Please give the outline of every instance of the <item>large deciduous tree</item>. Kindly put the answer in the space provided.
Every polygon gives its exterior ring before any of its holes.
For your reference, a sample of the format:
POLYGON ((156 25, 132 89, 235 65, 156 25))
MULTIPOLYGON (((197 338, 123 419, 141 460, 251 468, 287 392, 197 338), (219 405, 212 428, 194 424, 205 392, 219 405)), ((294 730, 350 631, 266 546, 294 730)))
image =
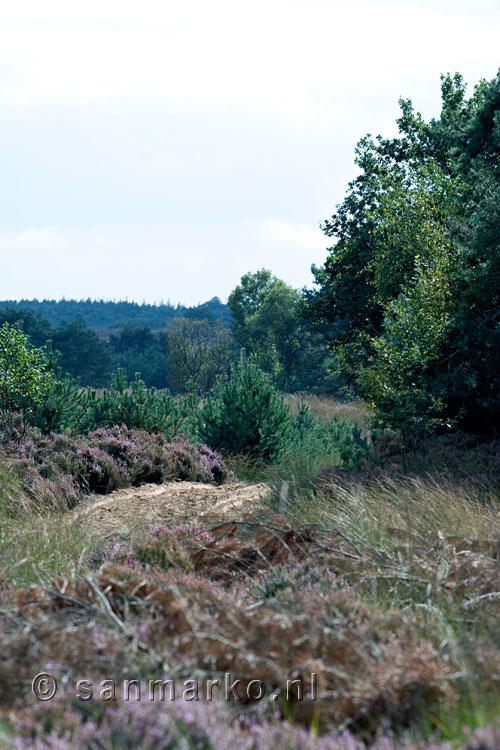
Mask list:
POLYGON ((194 387, 203 393, 210 391, 218 377, 223 379, 229 375, 231 356, 231 342, 229 330, 219 321, 212 323, 204 319, 197 319, 177 318, 171 322, 167 330, 168 352, 167 377, 169 385, 177 392, 185 392, 194 387))
POLYGON ((261 369, 272 377, 276 385, 284 390, 310 389, 324 384, 326 346, 324 338, 309 322, 304 320, 300 293, 272 274, 269 270, 262 269, 254 273, 246 273, 229 297, 228 304, 233 316, 233 331, 236 342, 261 369))
POLYGON ((308 312, 314 321, 330 324, 334 333, 330 345, 339 371, 352 380, 360 394, 375 407, 380 423, 409 430, 453 423, 476 431, 494 427, 500 415, 500 75, 489 82, 482 81, 467 100, 463 78, 447 76, 442 78, 442 110, 439 118, 426 123, 407 100, 400 101, 399 137, 391 139, 365 137, 358 143, 356 159, 360 172, 331 219, 322 225, 326 235, 336 239, 322 268, 312 267, 318 287, 307 294, 308 312))
POLYGON ((34 347, 29 343, 25 334, 15 326, 4 323, 0 329, 0 429, 8 434, 12 431, 16 415, 20 415, 22 421, 29 421, 33 416, 38 405, 47 393, 52 378, 48 371, 46 353, 44 349, 34 347))

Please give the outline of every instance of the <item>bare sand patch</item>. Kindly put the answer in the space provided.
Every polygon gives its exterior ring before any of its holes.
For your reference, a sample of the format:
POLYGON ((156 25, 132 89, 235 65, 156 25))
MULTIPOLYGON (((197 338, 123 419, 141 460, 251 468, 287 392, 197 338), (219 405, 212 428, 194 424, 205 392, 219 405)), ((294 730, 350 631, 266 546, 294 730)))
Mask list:
POLYGON ((220 486, 191 482, 171 482, 160 485, 150 484, 135 488, 129 488, 115 491, 108 495, 88 498, 72 512, 97 535, 103 537, 126 535, 133 529, 158 523, 175 524, 202 520, 215 521, 256 510, 261 503, 270 493, 270 488, 264 483, 255 484, 233 483, 220 486))

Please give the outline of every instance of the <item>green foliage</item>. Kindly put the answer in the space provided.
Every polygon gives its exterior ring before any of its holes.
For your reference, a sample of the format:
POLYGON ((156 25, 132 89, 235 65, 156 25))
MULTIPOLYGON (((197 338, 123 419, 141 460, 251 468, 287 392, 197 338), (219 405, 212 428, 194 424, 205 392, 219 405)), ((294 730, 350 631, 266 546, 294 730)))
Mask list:
POLYGON ((168 439, 172 439, 179 433, 183 421, 175 402, 168 392, 160 392, 153 388, 148 388, 138 374, 130 386, 124 372, 120 371, 113 376, 110 388, 99 393, 94 390, 86 390, 75 406, 73 423, 81 433, 101 427, 117 425, 154 432, 163 433, 168 439))
POLYGON ((407 431, 427 429, 446 424, 478 431, 494 428, 500 417, 500 328, 497 321, 500 308, 500 173, 497 168, 500 157, 500 74, 489 82, 481 81, 470 98, 466 100, 464 80, 458 75, 442 78, 442 116, 426 124, 407 99, 400 101, 399 138, 389 139, 364 137, 355 152, 360 175, 351 183, 344 201, 323 227, 327 236, 338 238, 322 268, 312 267, 318 287, 306 294, 308 313, 315 322, 330 326, 332 352, 337 370, 375 408, 380 423, 407 431))
POLYGON ((195 415, 190 404, 182 408, 180 403, 176 403, 168 391, 159 391, 154 388, 148 388, 138 374, 131 384, 122 370, 113 375, 110 387, 102 390, 86 389, 80 388, 77 382, 68 376, 52 379, 43 402, 39 404, 30 422, 45 434, 52 432, 66 431, 85 433, 101 427, 111 427, 115 425, 121 425, 154 433, 163 433, 168 439, 172 439, 182 432, 184 435, 184 424, 190 420, 188 433, 193 436, 195 415))
POLYGON ((396 425, 406 434, 442 424, 443 402, 445 395, 445 383, 429 376, 440 355, 447 336, 450 323, 450 288, 447 280, 446 254, 441 264, 439 256, 425 266, 421 263, 417 263, 417 275, 407 291, 401 294, 388 305, 382 334, 372 341, 373 355, 368 365, 361 371, 359 379, 365 395, 377 411, 377 424, 382 427, 396 425))
POLYGON ((151 304, 128 301, 90 300, 40 300, 0 301, 0 307, 22 312, 23 318, 28 311, 44 317, 52 326, 60 326, 77 318, 82 318, 88 328, 101 329, 119 329, 129 325, 136 327, 146 326, 155 329, 163 329, 175 317, 195 317, 210 320, 220 319, 229 323, 230 315, 227 307, 216 296, 206 302, 191 308, 168 303, 151 304))
POLYGON ((115 425, 124 425, 129 428, 145 430, 151 433, 161 433, 170 440, 182 434, 194 442, 198 441, 199 399, 194 393, 174 401, 169 392, 147 387, 139 375, 130 383, 123 371, 119 370, 112 378, 111 386, 107 389, 99 390, 80 388, 78 383, 67 375, 62 377, 60 371, 58 376, 51 379, 44 398, 30 417, 30 423, 44 434, 67 431, 83 434, 101 427, 111 427, 115 425))
POLYGON ((69 428, 76 427, 84 394, 77 382, 68 375, 62 376, 60 371, 58 377, 51 378, 49 386, 42 401, 38 405, 30 420, 32 425, 40 429, 43 434, 48 434, 52 432, 59 432, 69 428))
POLYGON ((166 333, 168 344, 168 363, 167 368, 168 382, 175 391, 185 393, 193 388, 203 393, 212 389, 218 377, 223 378, 227 377, 230 369, 231 351, 230 331, 220 322, 210 323, 206 320, 182 318, 176 318, 169 326, 166 333))
POLYGON ((30 342, 33 346, 38 347, 45 345, 51 336, 52 328, 49 322, 38 313, 25 309, 8 305, 5 307, 0 302, 0 326, 6 323, 14 325, 28 336, 30 342))
POLYGON ((350 420, 340 418, 334 415, 327 422, 314 417, 306 405, 302 404, 297 415, 293 420, 292 427, 292 439, 289 452, 293 457, 298 454, 321 455, 328 454, 330 465, 351 469, 360 465, 368 450, 366 438, 363 437, 361 429, 350 420))
POLYGON ((87 328, 83 320, 78 318, 70 323, 59 327, 54 331, 52 339, 53 347, 61 353, 60 365, 63 370, 74 378, 78 378, 83 386, 92 385, 98 387, 103 387, 109 384, 112 370, 112 360, 109 348, 105 342, 101 340, 93 330, 87 328))
POLYGON ((291 432, 291 418, 289 410, 267 376, 252 362, 247 361, 243 355, 239 364, 232 369, 230 382, 218 381, 213 397, 207 399, 200 413, 200 427, 199 432, 201 440, 214 449, 230 453, 248 453, 270 462, 276 461, 286 448, 290 440, 291 432))
POLYGON ((139 327, 128 324, 116 335, 112 335, 109 342, 113 358, 113 365, 115 370, 122 369, 125 373, 128 380, 133 380, 137 372, 141 373, 141 377, 147 385, 164 389, 167 385, 166 375, 167 361, 164 342, 147 327, 139 327))
POLYGON ((236 341, 262 370, 271 376, 276 385, 282 390, 291 391, 325 386, 327 352, 325 339, 321 332, 304 319, 302 312, 302 301, 300 293, 274 276, 265 268, 254 273, 247 273, 241 279, 240 283, 229 296, 228 305, 233 315, 233 331, 236 341))
POLYGON ((4 426, 11 421, 14 413, 19 412, 23 419, 29 419, 34 413, 38 405, 44 397, 50 385, 51 376, 47 370, 47 362, 45 350, 29 345, 26 334, 5 322, 0 329, 0 417, 4 426))

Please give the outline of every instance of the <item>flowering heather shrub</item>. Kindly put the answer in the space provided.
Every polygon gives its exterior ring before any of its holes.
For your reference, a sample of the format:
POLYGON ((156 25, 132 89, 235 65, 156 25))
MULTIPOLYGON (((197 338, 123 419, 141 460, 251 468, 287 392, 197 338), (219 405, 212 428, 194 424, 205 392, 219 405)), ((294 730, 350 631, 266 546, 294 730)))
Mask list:
POLYGON ((200 444, 195 447, 199 455, 199 459, 202 471, 208 474, 208 471, 212 476, 214 481, 219 484, 229 480, 235 480, 234 475, 227 469, 221 456, 211 448, 204 444, 200 444))
MULTIPOLYGON (((10 744, 10 750, 113 750, 188 750, 192 748, 199 750, 274 750, 365 750, 365 744, 348 734, 335 737, 327 736, 316 739, 303 729, 290 726, 283 723, 231 722, 229 713, 225 711, 220 703, 186 702, 180 701, 158 704, 145 702, 129 703, 118 708, 108 708, 101 717, 82 721, 75 713, 68 714, 65 719, 53 715, 46 723, 56 725, 48 734, 41 733, 38 726, 29 727, 29 718, 23 728, 26 734, 15 737, 10 744), (36 738, 29 737, 29 729, 40 732, 36 738)), ((394 750, 394 744, 390 741, 383 743, 383 750, 394 750)), ((41 710, 37 710, 36 715, 41 725, 41 710)))
POLYGON ((104 494, 118 487, 125 487, 128 483, 128 478, 124 467, 96 445, 77 436, 53 433, 46 436, 31 433, 24 442, 19 445, 14 453, 13 463, 24 483, 31 491, 35 499, 42 499, 48 493, 58 496, 60 487, 67 505, 72 508, 79 500, 80 494, 93 492, 104 494))
POLYGON ((160 522, 151 527, 148 532, 137 532, 129 541, 113 538, 107 539, 101 547, 93 551, 87 558, 87 564, 94 570, 109 563, 119 563, 135 569, 142 564, 161 568, 165 571, 174 569, 177 573, 193 571, 191 555, 199 549, 211 544, 214 540, 211 534, 198 524, 178 524, 168 527, 160 522))
POLYGON ((219 456, 205 446, 205 451, 202 453, 198 447, 192 445, 185 441, 174 442, 169 444, 169 455, 173 465, 173 470, 177 479, 189 481, 221 481, 221 478, 224 474, 223 464, 219 456))
POLYGON ((174 568, 188 572, 193 570, 192 554, 215 541, 211 534, 198 524, 179 524, 167 527, 163 524, 157 524, 149 530, 147 535, 134 541, 134 549, 137 560, 145 565, 157 566, 165 570, 174 568))
MULTIPOLYGON (((88 662, 96 667, 109 653, 94 654, 83 624, 111 610, 123 622, 123 647, 131 649, 129 637, 140 628, 141 640, 148 644, 149 671, 167 653, 173 670, 182 669, 184 674, 207 674, 230 672, 241 677, 242 690, 254 678, 265 682, 267 696, 292 675, 310 685, 312 671, 317 675, 318 701, 310 700, 308 694, 300 702, 294 692, 284 709, 280 701, 272 704, 273 710, 283 710, 304 725, 312 721, 317 710, 323 728, 348 722, 368 733, 375 732, 382 722, 396 728, 407 727, 410 720, 453 699, 454 688, 447 679, 457 668, 449 657, 421 635, 412 618, 396 611, 380 612, 367 604, 348 587, 336 579, 331 587, 317 586, 314 580, 304 592, 297 586, 282 590, 278 596, 260 597, 258 586, 220 586, 188 576, 184 581, 164 577, 158 565, 147 570, 132 569, 124 563, 107 565, 90 578, 78 579, 73 583, 61 575, 48 592, 30 590, 9 595, 26 619, 31 613, 35 625, 40 615, 55 637, 34 641, 37 664, 45 664, 55 657, 75 675, 75 666, 88 662), (102 606, 102 597, 108 599, 105 610, 102 606), (66 621, 63 640, 60 633, 66 621)), ((120 662, 115 658, 107 667, 108 678, 138 669, 137 659, 130 650, 128 661, 120 662)), ((177 543, 176 536, 165 535, 150 538, 158 544, 167 536, 177 543)), ((13 664, 9 671, 13 675, 17 667, 13 664)), ((238 700, 247 704, 244 693, 238 700)), ((140 674, 149 674, 142 666, 140 674)))
POLYGON ((94 551, 88 558, 88 565, 92 568, 98 568, 106 563, 115 562, 123 563, 134 569, 139 564, 130 544, 119 540, 112 539, 108 539, 100 549, 94 551))
POLYGON ((345 593, 354 594, 353 589, 333 570, 322 565, 310 561, 302 562, 295 561, 284 565, 268 568, 256 578, 256 582, 260 588, 261 595, 264 599, 273 598, 282 599, 291 594, 293 596, 299 587, 302 595, 317 593, 324 593, 341 590, 345 593))
POLYGON ((194 540, 198 541, 202 544, 208 545, 214 541, 213 536, 201 526, 196 523, 192 524, 176 524, 167 528, 164 524, 155 524, 149 531, 149 535, 152 537, 157 537, 165 533, 184 539, 194 540))
POLYGON ((168 455, 169 445, 164 437, 160 433, 152 434, 141 430, 133 430, 123 426, 115 426, 107 428, 100 428, 88 434, 87 440, 109 455, 118 466, 126 478, 129 485, 138 486, 144 483, 158 483, 170 478, 171 462, 168 455))
MULTIPOLYGON (((29 718, 12 748, 65 750, 71 746, 85 750, 124 748, 201 748, 213 750, 227 747, 288 750, 366 750, 361 738, 375 735, 382 730, 391 733, 369 746, 374 750, 451 750, 446 744, 405 742, 398 733, 414 726, 422 716, 453 710, 458 693, 456 675, 463 663, 455 645, 442 644, 443 630, 426 622, 424 631, 412 611, 370 605, 358 589, 360 575, 373 573, 372 562, 353 559, 351 544, 339 536, 320 537, 321 544, 314 546, 314 536, 284 527, 275 519, 267 534, 248 531, 259 524, 250 520, 241 540, 235 539, 230 522, 215 528, 206 564, 189 573, 177 559, 166 571, 156 561, 149 569, 127 560, 136 549, 135 542, 108 541, 102 551, 104 567, 87 578, 58 578, 49 589, 6 590, 2 598, 10 613, 0 634, 0 690, 2 702, 15 708, 19 726, 19 712, 24 712, 34 663, 44 669, 53 664, 62 686, 65 676, 70 686, 83 675, 97 682, 98 675, 118 681, 140 675, 155 679, 166 655, 171 674, 216 676, 227 671, 242 678, 243 691, 251 679, 264 680, 267 700, 255 705, 209 703, 208 707, 182 700, 153 705, 147 700, 108 709, 96 697, 89 715, 95 723, 82 722, 75 713, 73 724, 60 717, 53 720, 53 734, 31 738, 32 727, 42 732, 43 721, 29 718), (269 697, 290 676, 303 678, 307 687, 312 670, 318 675, 318 700, 271 701, 269 697), (306 728, 312 722, 323 734, 315 741, 306 728), (337 727, 348 727, 359 736, 332 734, 337 727), (341 576, 342 551, 352 566, 341 576), (301 726, 287 726, 280 719, 288 715, 301 726), (263 566, 252 564, 251 544, 263 566), (109 615, 109 607, 123 625, 119 629, 109 615), (217 549, 222 559, 215 564, 217 549)), ((159 523, 143 533, 140 543, 171 551, 171 545, 186 549, 206 540, 206 532, 195 524, 167 528, 159 523)), ((500 750, 499 735, 492 728, 472 733, 452 750, 500 750)), ((423 576, 415 551, 413 572, 423 576)), ((450 559, 465 558, 450 547, 450 559)), ((485 673, 470 662, 482 681, 485 673)), ((491 643, 484 659, 491 662, 491 643)), ((441 558, 448 553, 443 542, 441 558)), ((441 581, 446 590, 450 578, 441 581)))
MULTIPOLYGON (((235 719, 221 702, 185 701, 181 699, 171 700, 131 702, 107 709, 101 715, 84 720, 68 708, 64 718, 55 714, 45 723, 53 727, 47 734, 40 731, 43 716, 51 713, 43 705, 26 718, 19 734, 8 743, 9 750, 138 750, 286 750, 367 750, 367 744, 348 732, 327 734, 317 737, 311 732, 279 720, 240 716, 235 719)), ((448 742, 417 741, 399 737, 381 736, 369 745, 370 750, 453 750, 448 742)), ((500 730, 485 727, 471 732, 464 731, 463 741, 452 746, 454 750, 500 750, 500 730)))
POLYGON ((468 732, 469 737, 467 743, 467 750, 500 750, 500 729, 496 728, 487 727, 477 729, 473 732, 468 732))
POLYGON ((72 507, 78 503, 82 493, 106 494, 117 488, 140 485, 147 482, 158 483, 175 479, 180 480, 222 483, 233 478, 218 454, 205 446, 193 446, 186 442, 169 443, 162 434, 114 426, 110 428, 100 428, 84 437, 74 435, 53 433, 45 436, 29 431, 21 443, 7 446, 12 466, 31 496, 42 505, 62 505, 72 507))
POLYGON ((162 533, 152 536, 141 545, 137 546, 135 552, 137 559, 142 563, 151 566, 157 566, 165 570, 169 568, 179 568, 187 572, 191 571, 193 567, 186 549, 176 537, 167 531, 162 533))

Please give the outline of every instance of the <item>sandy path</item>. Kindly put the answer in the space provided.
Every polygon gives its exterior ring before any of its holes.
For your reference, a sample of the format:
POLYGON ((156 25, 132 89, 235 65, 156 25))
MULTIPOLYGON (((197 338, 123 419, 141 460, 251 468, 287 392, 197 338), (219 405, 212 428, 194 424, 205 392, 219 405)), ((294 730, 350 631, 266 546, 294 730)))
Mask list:
POLYGON ((171 482, 160 485, 151 484, 116 491, 108 495, 89 498, 72 512, 97 535, 105 537, 125 534, 131 529, 160 522, 170 524, 196 521, 204 518, 208 521, 215 521, 233 515, 254 511, 270 492, 269 487, 263 483, 251 485, 243 484, 229 484, 218 487, 206 484, 187 482, 171 482))

